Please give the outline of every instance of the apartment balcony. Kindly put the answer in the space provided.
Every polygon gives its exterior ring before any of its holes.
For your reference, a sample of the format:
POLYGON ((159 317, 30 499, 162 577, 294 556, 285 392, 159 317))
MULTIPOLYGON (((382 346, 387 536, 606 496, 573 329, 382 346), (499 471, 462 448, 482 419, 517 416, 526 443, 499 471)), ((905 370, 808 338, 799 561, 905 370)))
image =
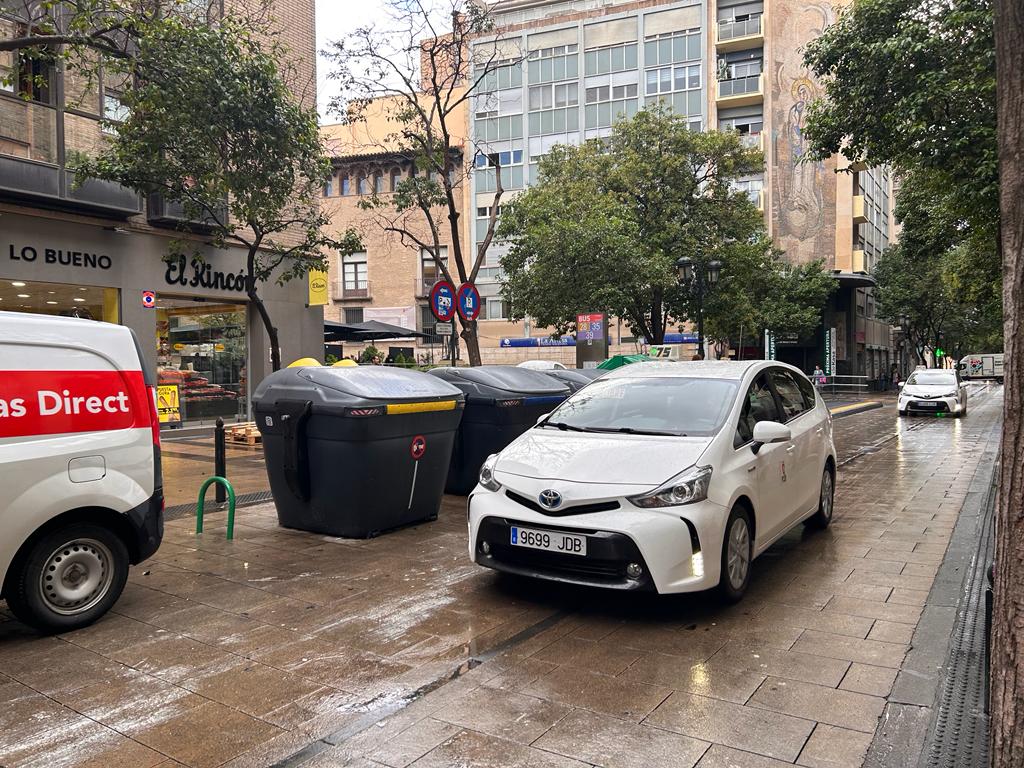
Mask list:
POLYGON ((851 272, 858 273, 867 273, 867 268, 865 254, 862 249, 856 249, 852 251, 851 266, 851 272))
POLYGON ((763 16, 759 15, 743 21, 722 21, 717 24, 715 35, 715 42, 718 52, 728 52, 764 46, 763 16))
POLYGON ((226 201, 219 209, 216 217, 207 215, 197 219, 188 214, 183 203, 167 200, 162 194, 156 193, 147 196, 147 221, 153 226, 200 233, 208 232, 218 226, 218 221, 227 222, 228 212, 226 201))
POLYGON ((865 200, 863 195, 854 195, 852 199, 852 216, 854 224, 862 224, 868 222, 865 200))
POLYGON ((356 287, 346 286, 344 280, 339 279, 334 282, 334 289, 332 295, 333 300, 338 301, 368 301, 372 300, 371 284, 368 282, 364 283, 362 287, 356 287))
POLYGON ((764 97, 764 73, 761 74, 717 81, 717 102, 718 108, 725 108, 763 103, 764 97))
POLYGON ((0 198, 14 202, 51 209, 72 211, 116 219, 124 219, 142 212, 141 198, 136 192, 113 182, 91 179, 76 184, 75 174, 66 167, 65 156, 73 154, 86 154, 102 145, 103 138, 98 121, 75 115, 67 115, 50 106, 27 101, 0 93, 0 198))

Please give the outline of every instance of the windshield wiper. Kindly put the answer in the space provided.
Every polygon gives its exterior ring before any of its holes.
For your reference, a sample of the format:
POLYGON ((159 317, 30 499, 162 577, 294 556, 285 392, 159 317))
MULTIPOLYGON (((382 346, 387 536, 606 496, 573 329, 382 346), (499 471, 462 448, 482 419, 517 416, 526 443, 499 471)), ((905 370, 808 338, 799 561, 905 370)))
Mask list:
POLYGON ((537 426, 546 427, 554 427, 564 431, 570 431, 587 432, 596 431, 589 428, 574 425, 563 422, 557 422, 545 421, 537 426))
POLYGON ((688 436, 684 433, 673 431, 652 430, 640 429, 625 426, 616 428, 590 428, 592 432, 618 433, 642 435, 661 436, 670 436, 683 437, 688 436))

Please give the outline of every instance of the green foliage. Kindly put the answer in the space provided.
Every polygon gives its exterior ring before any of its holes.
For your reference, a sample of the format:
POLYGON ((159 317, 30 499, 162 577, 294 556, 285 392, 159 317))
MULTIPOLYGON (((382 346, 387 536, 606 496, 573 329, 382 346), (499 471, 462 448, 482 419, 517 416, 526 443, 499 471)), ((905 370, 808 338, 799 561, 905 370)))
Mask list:
POLYGON ((379 361, 383 360, 383 354, 371 344, 363 349, 358 358, 358 363, 361 365, 365 365, 374 364, 379 361))
POLYGON ((235 18, 225 17, 216 26, 186 24, 172 17, 150 25, 140 42, 134 65, 147 75, 122 93, 122 102, 130 111, 125 121, 116 124, 116 135, 98 158, 83 159, 76 170, 79 179, 94 177, 114 181, 145 194, 160 193, 168 201, 182 203, 187 217, 206 226, 213 246, 240 245, 246 252, 247 294, 260 313, 270 338, 274 368, 281 366, 277 333, 258 292, 260 283, 274 278, 279 284, 327 267, 327 249, 351 252, 361 248, 359 238, 350 230, 340 241, 325 234, 329 219, 319 208, 319 192, 331 168, 320 139, 316 111, 301 104, 288 88, 287 73, 278 64, 287 52, 276 43, 261 41, 235 18))
POLYGON ((576 147, 555 147, 540 163, 540 181, 505 207, 498 236, 510 243, 510 251, 502 260, 505 298, 510 302, 513 320, 528 315, 562 333, 570 330, 577 310, 602 311, 624 318, 634 333, 659 344, 670 318, 694 317, 695 298, 678 285, 675 262, 685 255, 701 267, 715 258, 727 265, 767 246, 760 214, 744 194, 731 189, 732 180, 763 169, 761 153, 742 148, 735 133, 692 133, 682 118, 653 107, 615 125, 609 139, 576 147))
POLYGON ((873 165, 891 165, 903 174, 919 168, 938 178, 939 183, 962 190, 957 205, 965 219, 991 219, 998 209, 998 181, 995 104, 995 61, 993 7, 989 0, 858 0, 841 13, 838 21, 805 46, 805 61, 824 83, 826 97, 810 106, 805 132, 819 158, 841 151, 852 160, 864 160, 873 165))
POLYGON ((1002 348, 1000 255, 998 251, 998 177, 996 130, 995 66, 993 4, 988 0, 858 0, 841 13, 839 20, 805 48, 805 60, 825 85, 825 98, 811 105, 805 132, 819 158, 840 151, 851 160, 892 167, 901 183, 895 216, 903 225, 899 243, 882 256, 876 268, 878 307, 882 317, 896 323, 901 317, 922 361, 926 347, 938 346, 968 352, 1002 348))
POLYGON ((633 332, 659 344, 672 318, 696 320, 698 296, 679 285, 675 263, 681 256, 691 259, 702 271, 711 260, 722 262, 721 278, 703 299, 706 331, 711 338, 731 338, 744 324, 748 333, 769 327, 779 332, 806 332, 814 327, 834 282, 817 264, 789 268, 767 236, 760 213, 744 193, 732 190, 731 181, 762 169, 761 153, 742 148, 735 133, 692 133, 681 118, 654 108, 616 125, 606 143, 590 142, 578 147, 556 146, 540 163, 540 181, 506 206, 498 235, 511 245, 501 263, 505 281, 503 291, 515 320, 528 315, 559 333, 570 331, 577 311, 603 311, 625 319, 633 332))

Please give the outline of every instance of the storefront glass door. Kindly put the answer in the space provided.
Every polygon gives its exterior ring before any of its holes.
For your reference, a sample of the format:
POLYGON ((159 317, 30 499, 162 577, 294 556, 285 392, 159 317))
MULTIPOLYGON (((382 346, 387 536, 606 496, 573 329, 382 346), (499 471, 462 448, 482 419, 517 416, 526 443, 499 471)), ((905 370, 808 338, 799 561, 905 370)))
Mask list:
POLYGON ((157 310, 158 396, 161 421, 165 427, 211 425, 219 416, 226 421, 244 421, 248 419, 248 383, 247 378, 248 342, 246 305, 198 300, 160 295, 157 299, 157 310))

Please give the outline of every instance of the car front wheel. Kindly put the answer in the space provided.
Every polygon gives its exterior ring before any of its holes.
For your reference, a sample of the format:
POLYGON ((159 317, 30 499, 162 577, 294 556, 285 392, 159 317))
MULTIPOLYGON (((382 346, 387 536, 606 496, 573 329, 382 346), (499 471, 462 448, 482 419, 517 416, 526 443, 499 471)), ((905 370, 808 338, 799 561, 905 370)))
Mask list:
POLYGON ((725 537, 722 549, 721 575, 718 590, 722 598, 727 602, 734 603, 742 599, 749 583, 753 544, 751 533, 750 514, 744 507, 737 505, 732 509, 725 528, 725 537))
POLYGON ((124 542, 109 529, 91 523, 74 523, 50 532, 37 541, 15 567, 6 596, 9 607, 16 617, 44 633, 66 632, 89 625, 106 613, 122 593, 128 575, 129 555, 124 542))

